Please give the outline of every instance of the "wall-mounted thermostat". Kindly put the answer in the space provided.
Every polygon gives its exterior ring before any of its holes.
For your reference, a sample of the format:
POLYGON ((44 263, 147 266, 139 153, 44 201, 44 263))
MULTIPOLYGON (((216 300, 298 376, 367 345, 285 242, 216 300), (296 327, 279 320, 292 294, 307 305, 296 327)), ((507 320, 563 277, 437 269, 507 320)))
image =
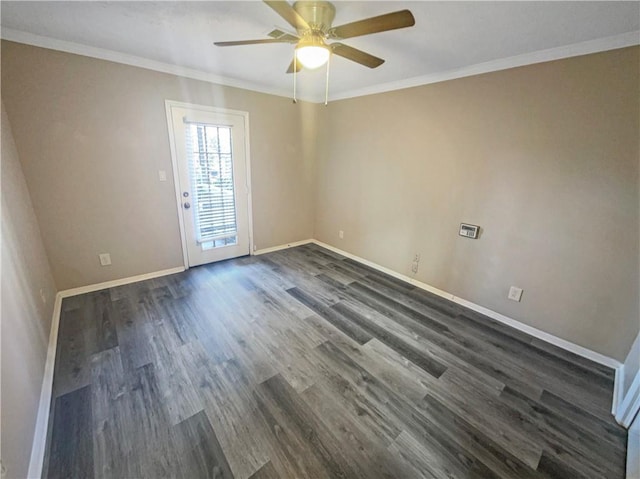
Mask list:
POLYGON ((460 225, 459 236, 463 236, 468 238, 477 239, 480 227, 475 225, 461 223, 460 225))

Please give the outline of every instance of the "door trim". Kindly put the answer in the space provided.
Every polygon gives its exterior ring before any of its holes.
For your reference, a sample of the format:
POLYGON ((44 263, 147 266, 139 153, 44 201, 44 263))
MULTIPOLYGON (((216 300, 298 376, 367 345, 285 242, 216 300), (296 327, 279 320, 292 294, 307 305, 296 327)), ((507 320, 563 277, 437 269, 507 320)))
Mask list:
POLYGON ((174 126, 172 118, 172 108, 182 108, 211 113, 226 114, 241 116, 244 122, 244 133, 246 172, 245 182, 247 190, 247 204, 249 244, 249 254, 253 255, 254 250, 253 231, 252 197, 251 176, 250 145, 249 113, 245 111, 189 103, 171 100, 165 100, 165 106, 171 155, 173 179, 175 189, 176 209, 179 225, 184 268, 189 269, 186 232, 182 212, 182 200, 178 169, 178 159, 174 131, 174 126))

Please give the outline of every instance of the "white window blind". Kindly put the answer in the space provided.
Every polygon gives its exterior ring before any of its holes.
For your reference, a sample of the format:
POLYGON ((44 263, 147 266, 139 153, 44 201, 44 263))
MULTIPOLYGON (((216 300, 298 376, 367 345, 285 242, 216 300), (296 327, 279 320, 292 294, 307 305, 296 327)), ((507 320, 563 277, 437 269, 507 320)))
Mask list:
POLYGON ((237 233, 236 212, 233 175, 233 167, 231 137, 232 132, 230 127, 185 121, 186 137, 187 144, 186 148, 192 186, 192 199, 197 241, 201 243, 234 238, 237 233))

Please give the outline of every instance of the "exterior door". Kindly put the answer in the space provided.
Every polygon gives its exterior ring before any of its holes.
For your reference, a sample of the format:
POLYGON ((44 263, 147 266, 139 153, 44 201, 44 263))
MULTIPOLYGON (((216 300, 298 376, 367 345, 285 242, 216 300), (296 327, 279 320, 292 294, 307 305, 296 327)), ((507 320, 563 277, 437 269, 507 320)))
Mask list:
POLYGON ((174 171, 178 176, 176 192, 179 196, 179 206, 182 218, 183 249, 188 267, 250 254, 249 199, 249 189, 245 129, 246 114, 167 102, 167 112, 174 159, 174 171))

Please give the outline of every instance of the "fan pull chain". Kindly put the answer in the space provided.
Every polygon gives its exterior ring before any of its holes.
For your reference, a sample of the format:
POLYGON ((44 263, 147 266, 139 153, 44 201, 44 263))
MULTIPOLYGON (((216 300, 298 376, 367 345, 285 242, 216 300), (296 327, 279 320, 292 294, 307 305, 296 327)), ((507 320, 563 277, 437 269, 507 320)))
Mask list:
POLYGON ((297 79, 297 56, 294 51, 294 64, 293 77, 294 81, 293 88, 293 104, 297 103, 296 93, 297 79))
POLYGON ((331 60, 331 54, 327 60, 326 77, 325 100, 324 104, 325 104, 326 107, 328 104, 329 81, 330 64, 331 60))

